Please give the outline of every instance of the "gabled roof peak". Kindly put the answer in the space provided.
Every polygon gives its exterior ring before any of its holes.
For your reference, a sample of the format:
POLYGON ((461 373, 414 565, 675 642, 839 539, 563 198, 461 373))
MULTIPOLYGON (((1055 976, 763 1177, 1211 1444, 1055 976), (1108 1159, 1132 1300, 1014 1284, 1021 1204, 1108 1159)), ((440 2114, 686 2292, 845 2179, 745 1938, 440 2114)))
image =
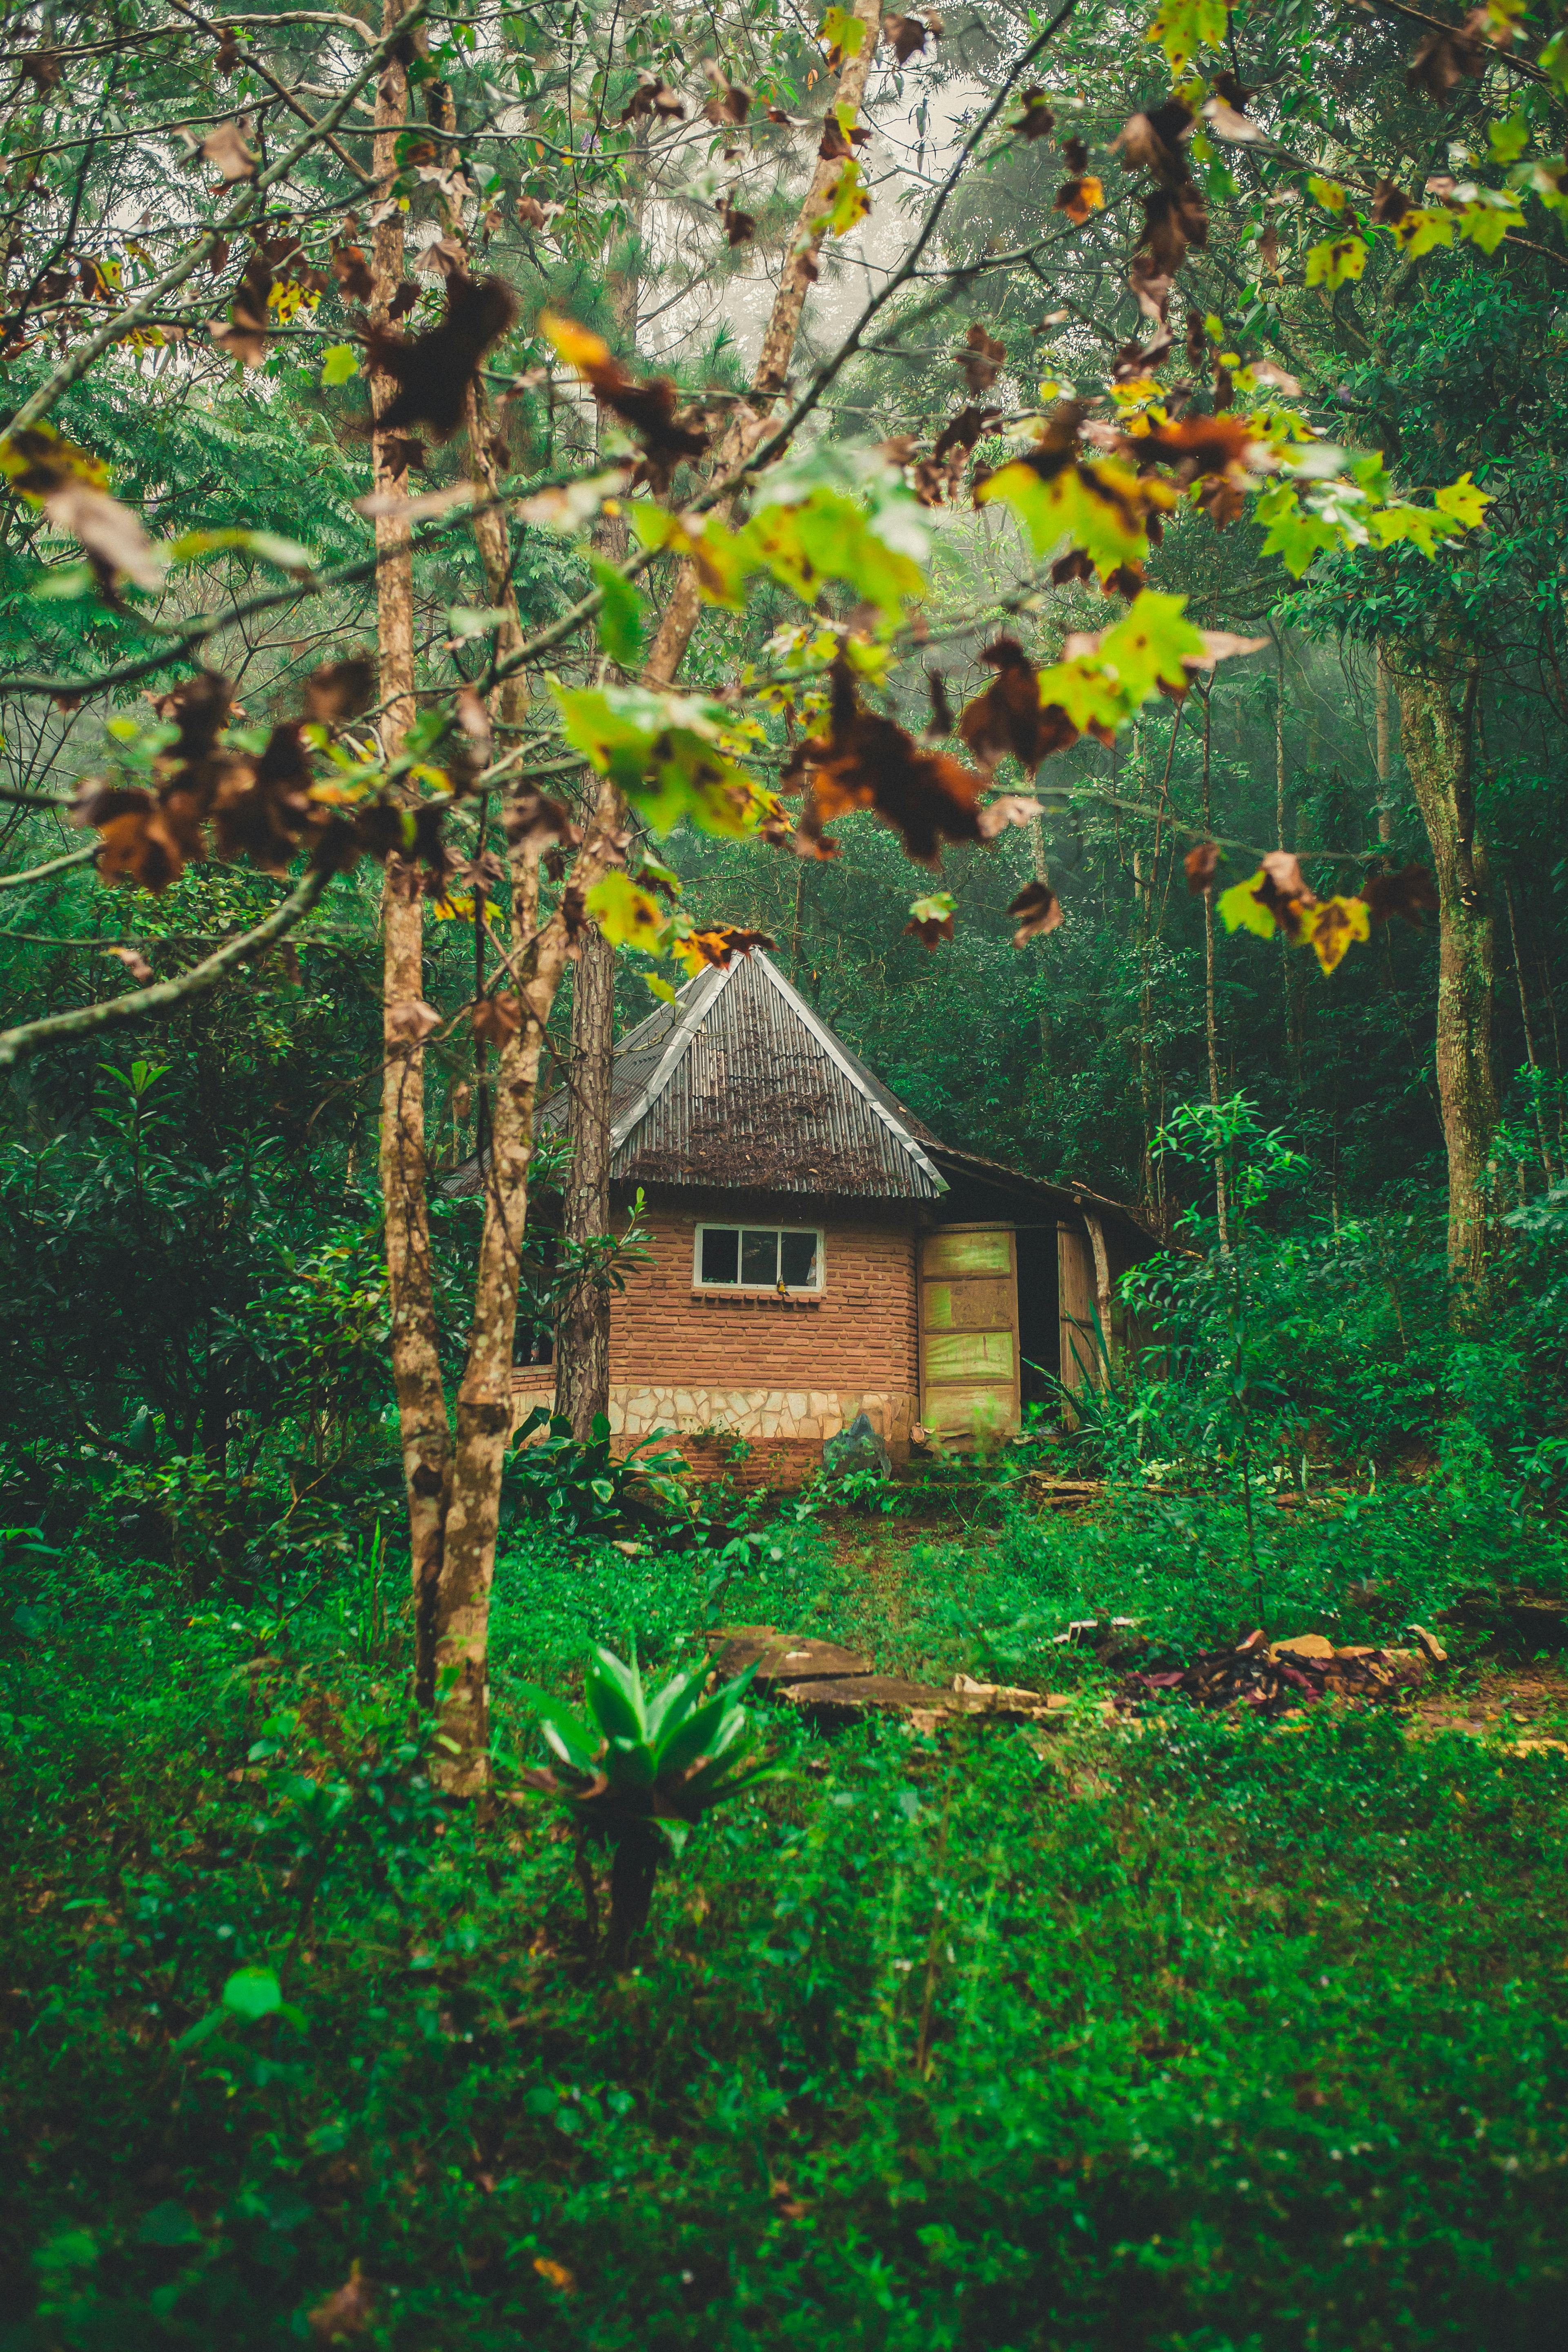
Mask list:
POLYGON ((922 1146, 932 1139, 835 1035, 764 951, 753 950, 687 983, 677 999, 630 1033, 616 1052, 612 1086, 612 1174, 628 1181, 873 1197, 934 1198, 947 1186, 922 1146))

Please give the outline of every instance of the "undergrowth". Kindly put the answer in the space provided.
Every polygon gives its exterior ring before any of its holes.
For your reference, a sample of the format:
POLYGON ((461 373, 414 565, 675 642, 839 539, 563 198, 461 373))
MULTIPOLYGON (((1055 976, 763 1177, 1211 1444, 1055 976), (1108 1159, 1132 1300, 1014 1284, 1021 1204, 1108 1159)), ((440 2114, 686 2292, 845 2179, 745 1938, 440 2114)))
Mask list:
MULTIPOLYGON (((625 1976, 594 1972, 571 1833, 510 1769, 533 1752, 520 1683, 572 1688, 589 1638, 637 1643, 650 1664, 692 1656, 714 1594, 700 1556, 569 1548, 541 1538, 502 1559, 494 1661, 502 1800, 487 1811, 447 1810, 427 1791, 405 1710, 399 1631, 340 1590, 284 1613, 177 1607, 155 1579, 76 1559, 41 1566, 7 1663, 5 1858, 8 2352, 117 2352, 220 2343, 250 2352, 310 2338, 308 2315, 361 2263, 373 2312, 363 2341, 412 2352, 657 2346, 1269 2352, 1531 2352, 1548 2340, 1565 2285, 1568 2053, 1561 2005, 1565 1757, 1406 1736, 1389 1717, 1333 1708, 1277 1731, 1184 1714, 1137 1735, 1105 1729, 1088 1689, 1058 1736, 975 1725, 928 1738, 890 1722, 822 1736, 775 1706, 759 1710, 779 1777, 701 1829, 660 1878, 648 1934, 625 1976), (288 2006, 176 2048, 241 1967, 275 1970, 288 2006)), ((1112 1609, 1201 1633, 1238 1624, 1237 1529, 1140 1501, 1086 1522, 1008 1517, 987 1536, 913 1544, 894 1581, 872 1588, 855 1544, 785 1515, 729 1577, 722 1612, 869 1644, 880 1664, 941 1674, 979 1664, 1067 1688, 1088 1669, 1049 1639, 1069 1615, 1112 1609)), ((1350 1632, 1479 1577, 1539 1582, 1542 1549, 1462 1530, 1440 1494, 1410 1490, 1353 1515, 1281 1526, 1273 1556, 1282 1613, 1299 1591, 1350 1632)))

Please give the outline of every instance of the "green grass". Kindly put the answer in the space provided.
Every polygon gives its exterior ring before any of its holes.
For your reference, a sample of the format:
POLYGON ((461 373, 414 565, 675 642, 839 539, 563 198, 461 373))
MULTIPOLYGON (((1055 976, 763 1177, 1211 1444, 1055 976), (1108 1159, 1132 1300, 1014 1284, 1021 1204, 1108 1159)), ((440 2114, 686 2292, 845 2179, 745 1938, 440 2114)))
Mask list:
MULTIPOLYGON (((353 1609, 303 1608, 255 1672, 256 1621, 216 1608, 198 1617, 78 1560, 8 1664, 5 1901, 6 2352, 288 2347, 357 2258, 375 2290, 372 2341, 405 2352, 861 2346, 881 2352, 1538 2352, 1560 2327, 1568 2258, 1563 1811, 1568 1758, 1407 1738, 1389 1717, 1330 1709, 1279 1731, 1185 1715, 1132 1735, 1102 1727, 1092 1696, 1055 1741, 975 1725, 932 1740, 885 1723, 825 1738, 762 1709, 782 1777, 703 1827, 662 1878, 640 1966, 608 1982, 587 1968, 574 1851, 544 1800, 449 1812, 428 1795, 405 1743, 397 1661, 358 1654, 353 1609), (183 2055, 173 2047, 242 1964, 272 1966, 297 2016, 232 2022, 183 2055)), ((1072 1675, 1048 1631, 1089 1608, 1132 1608, 1165 1634, 1237 1622, 1236 1530, 1211 1524, 1198 1545, 1134 1506, 1093 1527, 1010 1521, 984 1543, 915 1545, 887 1612, 812 1528, 785 1528, 722 1595, 723 1611, 862 1641, 887 1664, 1072 1675)), ((510 1554, 499 1579, 495 1685, 504 1740, 521 1742, 519 1681, 568 1685, 591 1635, 671 1662, 712 1612, 709 1581, 688 1559, 535 1548, 510 1554)), ((1281 1531, 1272 1573, 1323 1622, 1430 1604, 1478 1570, 1462 1531, 1421 1554, 1405 1500, 1385 1522, 1281 1531)))

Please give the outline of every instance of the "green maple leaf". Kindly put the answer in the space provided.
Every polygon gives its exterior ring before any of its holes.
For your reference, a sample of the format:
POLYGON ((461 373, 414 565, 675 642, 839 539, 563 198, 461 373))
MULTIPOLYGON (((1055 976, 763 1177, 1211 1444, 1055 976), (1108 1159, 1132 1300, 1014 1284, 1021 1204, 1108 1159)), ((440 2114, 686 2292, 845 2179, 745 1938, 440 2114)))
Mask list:
POLYGON ((1253 876, 1225 891, 1215 901, 1215 908, 1227 930, 1233 932, 1240 927, 1265 938, 1272 937, 1277 928, 1272 914, 1255 894, 1268 878, 1261 866, 1253 876))
POLYGON ((742 839, 753 830, 754 786, 730 753, 730 715, 722 706, 700 698, 657 692, 633 686, 568 689, 552 678, 550 687, 562 714, 563 735, 599 772, 607 774, 653 828, 661 835, 685 816, 708 832, 742 839))
POLYGON ((1470 240, 1488 256, 1495 253, 1510 229, 1523 226, 1523 216, 1510 198, 1492 203, 1467 204, 1455 214, 1458 234, 1470 240))
POLYGON ((1485 508, 1492 502, 1491 496, 1475 485, 1471 475, 1468 471, 1452 484, 1437 488, 1434 493, 1435 505, 1444 514, 1451 517, 1465 529, 1475 528, 1482 522, 1485 508))
POLYGON ((324 356, 321 377, 322 387, 338 386, 349 381, 359 373, 359 358, 353 345, 343 343, 329 347, 324 356))
POLYGON ((1391 233, 1403 252, 1415 260, 1438 247, 1451 247, 1454 232, 1454 215, 1446 209, 1415 207, 1405 213, 1399 221, 1390 224, 1391 233))
POLYGON ((1027 534, 1037 556, 1045 556, 1064 539, 1085 551, 1102 578, 1124 562, 1141 562, 1149 551, 1142 514, 1143 488, 1131 470, 1111 460, 1068 466, 1047 481, 1022 460, 1003 467, 990 476, 974 494, 977 505, 999 500, 1012 511, 1027 534))
POLYGON ((1173 74, 1179 74, 1201 46, 1216 46, 1225 39, 1228 22, 1228 9, 1225 0, 1163 0, 1146 32, 1145 41, 1162 46, 1173 74))
POLYGON ((587 892, 584 904, 586 912, 612 946, 628 946, 657 953, 665 929, 665 919, 657 899, 619 869, 607 874, 587 892))
POLYGON ((1342 285, 1359 279, 1364 269, 1368 247, 1359 236, 1344 236, 1336 239, 1325 240, 1310 247, 1306 257, 1305 283, 1309 289, 1321 285, 1331 291, 1342 285))
POLYGON ((1318 553, 1340 544, 1340 534, 1332 523, 1319 516, 1303 510, 1293 487, 1279 484, 1258 501, 1257 518, 1269 527, 1261 552, 1279 555, 1292 577, 1300 578, 1318 553))
POLYGON ((594 558, 591 568, 604 600, 598 615, 597 629, 601 647, 609 659, 623 668, 633 668, 640 662, 644 642, 644 604, 633 586, 617 567, 602 559, 594 558))
POLYGON ((1367 528, 1373 543, 1381 548, 1405 541, 1415 544, 1430 559, 1440 541, 1455 535, 1456 524, 1436 509, 1394 503, 1368 516, 1367 528))

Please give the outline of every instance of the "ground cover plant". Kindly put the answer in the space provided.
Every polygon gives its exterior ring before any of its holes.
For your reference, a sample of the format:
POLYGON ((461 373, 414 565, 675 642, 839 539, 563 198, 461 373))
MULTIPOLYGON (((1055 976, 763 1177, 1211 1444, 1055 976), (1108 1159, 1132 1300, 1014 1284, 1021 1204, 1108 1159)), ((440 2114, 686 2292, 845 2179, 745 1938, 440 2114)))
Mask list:
MULTIPOLYGON (((1049 1637, 1087 1609, 1164 1606, 1169 1633, 1235 1622, 1236 1593, 1172 1513, 1128 1498, 1087 1525, 1018 1512, 945 1547, 923 1532, 869 1564, 861 1530, 784 1519, 728 1596, 731 1614, 873 1645, 879 1664, 931 1674, 985 1666, 1078 1693, 1063 1732, 977 1725, 923 1738, 894 1721, 833 1734, 752 1703, 773 1775, 701 1824, 661 1871, 631 1966, 607 1975, 589 1938, 576 1843, 555 1801, 522 1780, 539 1748, 528 1685, 577 1702, 589 1638, 638 1647, 651 1675, 701 1656, 705 1571, 689 1551, 572 1547, 537 1529, 506 1553, 497 1601, 498 1800, 477 1811, 435 1795, 408 1728, 404 1634, 311 1600, 291 1613, 181 1606, 151 1570, 32 1559, 32 1606, 6 1641, 7 2347, 360 2340, 394 2346, 784 2344, 1128 2347, 1538 2346, 1563 2290, 1568 2063, 1560 2003, 1566 1752, 1496 1738, 1413 1738, 1388 1713, 1327 1706, 1275 1728, 1185 1711, 1132 1732, 1101 1722, 1100 1670, 1049 1637)), ((1435 1494, 1417 1489, 1280 1536, 1282 1600, 1363 1631, 1380 1565, 1418 1559, 1371 1632, 1481 1577, 1539 1570, 1538 1529, 1468 1538, 1435 1494)))

